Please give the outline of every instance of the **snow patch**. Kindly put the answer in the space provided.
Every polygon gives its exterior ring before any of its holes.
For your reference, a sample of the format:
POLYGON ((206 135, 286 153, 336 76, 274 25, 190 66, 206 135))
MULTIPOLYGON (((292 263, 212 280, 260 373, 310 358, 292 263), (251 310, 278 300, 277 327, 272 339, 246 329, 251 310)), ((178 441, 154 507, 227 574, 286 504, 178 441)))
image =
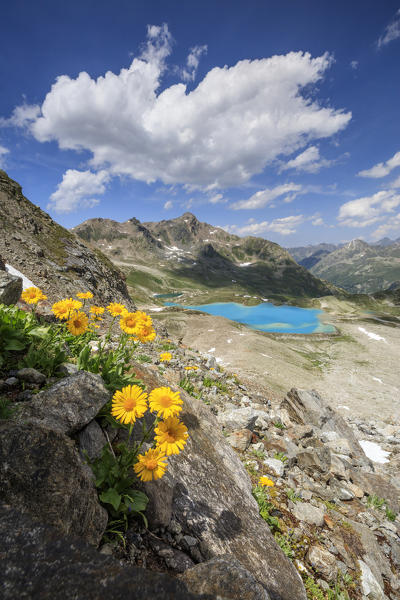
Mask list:
POLYGON ((30 287, 36 287, 34 283, 30 280, 23 274, 19 271, 10 265, 6 263, 6 271, 13 275, 17 276, 22 278, 23 287, 23 291, 24 290, 30 287))
POLYGON ((232 342, 232 339, 228 339, 227 342, 229 344, 233 343, 232 342))
POLYGON ((214 347, 210 349, 209 348, 208 353, 210 353, 215 352, 216 348, 214 347))
POLYGON ((241 263, 240 262, 239 267, 246 267, 252 264, 252 262, 247 262, 245 263, 241 263))
POLYGON ((208 332, 213 332, 216 330, 212 329, 209 329, 208 332))
POLYGON ((260 354, 265 357, 270 358, 272 359, 273 357, 263 353, 260 354))
POLYGON ((349 407, 348 407, 344 405, 339 405, 338 408, 341 408, 346 410, 350 410, 349 407))
POLYGON ((386 343, 387 343, 385 338, 377 334, 371 333, 373 332, 368 332, 365 328, 361 327, 358 327, 359 332, 360 331, 366 335, 371 339, 373 339, 379 341, 383 341, 386 343))
POLYGON ((375 381, 380 382, 378 383, 383 384, 383 381, 382 380, 378 378, 373 376, 372 379, 375 381))
POLYGON ((382 449, 379 444, 366 440, 360 440, 359 442, 365 453, 368 458, 374 462, 383 464, 389 462, 388 457, 390 453, 382 449))
POLYGON ((148 309, 152 312, 160 312, 164 310, 164 307, 156 307, 148 309))

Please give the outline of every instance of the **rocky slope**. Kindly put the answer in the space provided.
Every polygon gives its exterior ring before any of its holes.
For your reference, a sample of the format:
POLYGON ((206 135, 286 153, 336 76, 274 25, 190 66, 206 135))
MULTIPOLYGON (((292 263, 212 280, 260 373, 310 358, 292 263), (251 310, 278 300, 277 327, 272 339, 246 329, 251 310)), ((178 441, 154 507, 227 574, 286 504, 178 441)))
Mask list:
POLYGON ((361 240, 353 240, 345 245, 335 246, 328 244, 323 244, 301 248, 292 248, 288 251, 299 263, 308 269, 315 275, 324 279, 353 293, 372 293, 398 285, 400 281, 400 240, 393 241, 386 238, 375 244, 369 244, 361 240))
POLYGON ((140 349, 134 369, 150 389, 164 384, 180 389, 184 404, 183 418, 191 437, 186 450, 172 460, 164 479, 144 486, 151 500, 148 508, 149 530, 133 521, 122 544, 101 543, 99 554, 93 547, 99 543, 106 522, 79 450, 95 457, 112 431, 95 418, 98 410, 109 398, 99 376, 68 368, 69 375, 54 384, 34 372, 15 371, 11 381, 0 382, 3 393, 15 396, 29 379, 31 388, 44 391, 16 404, 19 410, 11 419, 0 421, 0 500, 7 505, 0 510, 0 551, 8 556, 2 575, 6 599, 14 598, 16 590, 25 598, 102 598, 106 590, 107 598, 178 599, 194 598, 236 600, 349 600, 398 600, 400 596, 400 477, 400 425, 341 418, 314 391, 292 390, 278 401, 240 382, 234 374, 219 368, 213 355, 202 355, 178 344, 159 340, 140 349), (391 456, 387 464, 372 462, 365 454, 359 440, 379 443, 391 456), (261 475, 268 476, 273 483, 266 493, 267 502, 258 506, 251 492, 261 475), (173 357, 169 363, 159 364, 159 352, 168 348, 173 357), (57 567, 57 578, 49 577, 49 562, 57 567), (21 561, 21 552, 29 553, 30 559, 21 561))
POLYGON ((320 296, 333 293, 334 287, 318 279, 296 263, 285 249, 274 243, 262 238, 249 237, 243 238, 227 233, 221 229, 199 221, 189 212, 178 218, 159 222, 140 223, 136 218, 121 223, 107 219, 92 219, 73 228, 74 233, 102 250, 111 260, 125 269, 128 274, 128 282, 136 288, 141 286, 149 292, 163 292, 175 289, 201 288, 211 291, 218 289, 229 293, 242 292, 280 298, 320 296))
POLYGON ((121 301, 131 303, 126 284, 124 274, 100 251, 91 249, 79 238, 53 221, 50 216, 24 197, 20 185, 8 177, 4 171, 0 170, 0 254, 5 262, 21 272, 36 285, 43 288, 52 299, 73 295, 78 291, 91 291, 98 302, 121 301))

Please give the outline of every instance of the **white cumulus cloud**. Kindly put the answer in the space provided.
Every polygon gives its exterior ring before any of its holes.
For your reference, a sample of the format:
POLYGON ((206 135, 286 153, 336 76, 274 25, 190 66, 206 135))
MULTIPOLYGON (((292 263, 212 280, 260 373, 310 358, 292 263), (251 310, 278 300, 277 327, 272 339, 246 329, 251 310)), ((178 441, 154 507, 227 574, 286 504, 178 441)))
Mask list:
POLYGON ((173 206, 173 202, 170 200, 169 200, 165 202, 164 207, 163 205, 164 210, 168 210, 172 208, 173 206))
POLYGON ((386 236, 390 233, 396 232, 400 235, 400 212, 390 218, 387 222, 380 225, 372 234, 372 238, 376 240, 380 239, 386 236))
MULTIPOLYGON (((242 184, 278 158, 304 148, 312 140, 330 137, 345 128, 351 118, 351 113, 324 106, 301 92, 313 88, 322 78, 333 61, 328 54, 313 58, 309 53, 295 52, 254 60, 240 60, 235 66, 211 69, 200 83, 190 93, 183 82, 162 89, 162 78, 172 46, 172 39, 167 26, 149 26, 147 43, 139 56, 134 58, 130 66, 117 73, 109 71, 96 79, 86 72, 82 72, 75 78, 60 74, 47 94, 36 117, 37 107, 31 107, 29 119, 25 105, 25 118, 15 117, 15 121, 31 122, 30 131, 39 142, 56 140, 61 149, 88 150, 92 156, 90 163, 95 169, 108 169, 112 175, 126 175, 145 182, 160 180, 166 184, 184 184, 210 189, 242 184)), ((191 61, 194 67, 196 55, 191 61)))
POLYGON ((37 105, 33 105, 23 104, 15 107, 12 113, 10 118, 6 119, 0 118, 0 126, 14 126, 23 128, 29 126, 36 121, 40 114, 40 107, 37 105))
POLYGON ((287 199, 293 200, 296 195, 302 191, 302 186, 298 184, 290 183, 279 185, 273 188, 267 188, 254 193, 250 198, 233 203, 230 207, 235 210, 246 209, 258 209, 263 207, 277 198, 281 196, 285 195, 287 199))
POLYGON ((68 169, 64 174, 61 183, 58 184, 57 189, 50 197, 50 201, 47 208, 60 212, 67 213, 75 210, 82 206, 91 207, 95 206, 100 201, 93 196, 105 194, 106 185, 110 178, 109 174, 104 170, 94 173, 90 171, 80 171, 72 169, 68 169))
POLYGON ((280 167, 280 171, 294 169, 299 172, 302 171, 312 173, 317 173, 321 168, 330 166, 334 162, 320 157, 319 147, 315 146, 310 146, 310 147, 285 164, 280 167))
POLYGON ((382 190, 368 197, 363 197, 347 202, 340 207, 338 218, 339 222, 343 225, 354 227, 366 227, 376 222, 384 220, 388 215, 392 214, 397 207, 400 206, 400 193, 395 190, 382 190))
POLYGON ((394 18, 385 29, 384 33, 378 40, 377 44, 379 48, 399 38, 400 38, 400 8, 396 13, 394 18))
POLYGON ((243 226, 231 225, 225 226, 223 229, 235 234, 242 236, 258 236, 270 232, 274 232, 283 235, 289 235, 295 233, 298 226, 302 224, 306 220, 303 215, 293 215, 288 217, 278 218, 271 221, 253 222, 243 226))
POLYGON ((390 173, 394 169, 400 166, 400 151, 396 153, 395 152, 394 156, 385 162, 378 163, 371 168, 366 170, 361 171, 357 174, 362 177, 373 178, 380 178, 384 177, 390 173))
POLYGON ((194 81, 196 76, 201 56, 207 52, 207 45, 200 46, 196 46, 190 49, 190 52, 187 58, 186 67, 182 71, 182 77, 184 81, 194 81))

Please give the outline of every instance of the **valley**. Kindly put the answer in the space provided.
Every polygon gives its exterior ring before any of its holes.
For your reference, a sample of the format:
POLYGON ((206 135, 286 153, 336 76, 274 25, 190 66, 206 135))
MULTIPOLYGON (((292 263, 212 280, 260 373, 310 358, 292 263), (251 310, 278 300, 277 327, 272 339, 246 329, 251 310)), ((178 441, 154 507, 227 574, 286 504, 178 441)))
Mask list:
POLYGON ((375 418, 378 413, 383 420, 397 422, 400 409, 400 384, 398 372, 399 338, 399 325, 387 324, 372 320, 367 313, 351 303, 338 300, 332 296, 313 300, 313 306, 325 310, 327 321, 337 328, 337 334, 290 335, 259 332, 223 318, 175 308, 145 307, 156 320, 164 325, 172 337, 181 340, 184 345, 215 357, 220 365, 237 374, 239 378, 260 389, 266 389, 279 400, 290 386, 317 390, 342 416, 359 416, 368 420, 375 418))

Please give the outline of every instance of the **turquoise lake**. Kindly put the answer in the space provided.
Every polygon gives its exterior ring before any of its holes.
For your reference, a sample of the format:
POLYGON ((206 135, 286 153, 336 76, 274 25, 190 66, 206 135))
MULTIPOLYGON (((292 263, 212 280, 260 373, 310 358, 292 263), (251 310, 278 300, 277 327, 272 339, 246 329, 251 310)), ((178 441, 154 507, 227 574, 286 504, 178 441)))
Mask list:
POLYGON ((195 309, 216 316, 221 316, 226 318, 246 325, 253 329, 269 332, 294 333, 302 334, 321 333, 331 333, 336 330, 332 325, 326 324, 320 321, 319 316, 323 314, 323 311, 315 309, 307 309, 286 305, 276 306, 269 302, 265 302, 255 306, 246 306, 236 303, 231 302, 225 303, 216 303, 200 305, 181 305, 171 302, 166 302, 165 306, 179 306, 182 308, 195 309))

